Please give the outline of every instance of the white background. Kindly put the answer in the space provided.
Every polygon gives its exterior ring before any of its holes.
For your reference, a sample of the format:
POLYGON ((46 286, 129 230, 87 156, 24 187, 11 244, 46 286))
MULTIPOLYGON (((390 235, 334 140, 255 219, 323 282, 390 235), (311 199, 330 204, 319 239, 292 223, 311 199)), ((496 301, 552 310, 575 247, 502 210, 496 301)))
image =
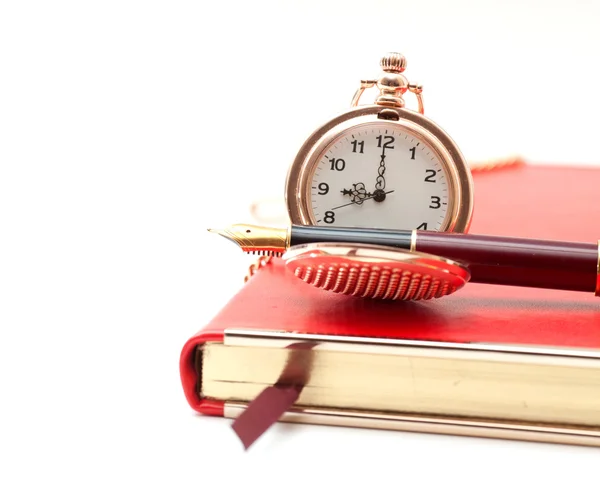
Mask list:
POLYGON ((21 0, 0 2, 0 495, 191 495, 257 493, 263 486, 267 495, 509 495, 598 495, 599 450, 573 447, 312 426, 277 425, 245 453, 230 427, 230 421, 193 415, 181 391, 178 367, 180 348, 241 285, 249 260, 224 241, 206 233, 207 227, 251 220, 248 207, 253 200, 270 197, 281 199, 286 169, 306 136, 326 119, 347 108, 359 80, 378 74, 378 58, 387 51, 402 51, 408 59, 407 78, 423 83, 426 112, 456 139, 468 159, 478 160, 518 153, 535 164, 600 164, 598 141, 600 13, 597 2, 571 1, 293 1, 73 1, 37 2, 21 0))

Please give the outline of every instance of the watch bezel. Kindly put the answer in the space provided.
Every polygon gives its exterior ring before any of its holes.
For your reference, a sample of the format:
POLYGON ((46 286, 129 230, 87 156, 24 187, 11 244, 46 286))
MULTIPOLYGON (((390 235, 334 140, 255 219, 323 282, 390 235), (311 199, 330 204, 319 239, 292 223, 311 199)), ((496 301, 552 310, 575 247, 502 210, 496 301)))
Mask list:
POLYGON ((448 213, 439 231, 454 232, 468 232, 473 211, 473 182, 470 169, 458 147, 449 135, 435 123, 423 115, 404 108, 393 108, 377 105, 369 105, 354 108, 335 117, 316 130, 303 144, 290 167, 286 178, 285 199, 290 222, 297 225, 315 225, 316 221, 313 216, 310 206, 310 180, 318 159, 327 145, 337 135, 357 125, 384 121, 395 122, 407 128, 411 132, 431 143, 449 174, 449 187, 452 191, 449 200, 448 213))

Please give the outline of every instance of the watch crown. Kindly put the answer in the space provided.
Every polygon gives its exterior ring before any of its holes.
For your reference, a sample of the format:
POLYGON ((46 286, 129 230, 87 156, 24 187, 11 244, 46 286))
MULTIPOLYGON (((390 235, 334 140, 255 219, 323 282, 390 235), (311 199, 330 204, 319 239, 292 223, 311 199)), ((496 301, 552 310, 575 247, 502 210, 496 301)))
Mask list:
POLYGON ((406 61, 405 57, 401 54, 396 52, 391 52, 382 57, 380 61, 380 66, 384 72, 398 73, 402 73, 406 67, 406 61))

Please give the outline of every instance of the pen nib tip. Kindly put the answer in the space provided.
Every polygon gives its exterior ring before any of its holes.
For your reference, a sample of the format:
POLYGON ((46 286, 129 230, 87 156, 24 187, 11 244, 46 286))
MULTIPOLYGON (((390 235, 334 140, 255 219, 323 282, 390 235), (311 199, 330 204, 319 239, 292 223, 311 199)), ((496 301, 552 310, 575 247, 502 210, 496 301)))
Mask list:
POLYGON ((229 239, 231 239, 231 236, 228 236, 228 230, 216 229, 212 228, 208 228, 207 231, 210 233, 217 234, 229 239))

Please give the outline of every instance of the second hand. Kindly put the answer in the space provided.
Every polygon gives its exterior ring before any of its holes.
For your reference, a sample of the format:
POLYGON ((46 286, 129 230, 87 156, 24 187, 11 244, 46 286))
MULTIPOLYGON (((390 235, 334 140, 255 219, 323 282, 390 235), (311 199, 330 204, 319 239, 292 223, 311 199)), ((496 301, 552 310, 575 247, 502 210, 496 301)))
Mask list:
MULTIPOLYGON (((357 205, 357 203, 355 202, 351 202, 344 204, 330 209, 330 210, 334 210, 350 205, 357 205)), ((367 198, 363 199, 363 202, 374 198, 374 195, 372 195, 367 198)), ((386 195, 394 192, 394 190, 389 191, 385 192, 386 195)))

